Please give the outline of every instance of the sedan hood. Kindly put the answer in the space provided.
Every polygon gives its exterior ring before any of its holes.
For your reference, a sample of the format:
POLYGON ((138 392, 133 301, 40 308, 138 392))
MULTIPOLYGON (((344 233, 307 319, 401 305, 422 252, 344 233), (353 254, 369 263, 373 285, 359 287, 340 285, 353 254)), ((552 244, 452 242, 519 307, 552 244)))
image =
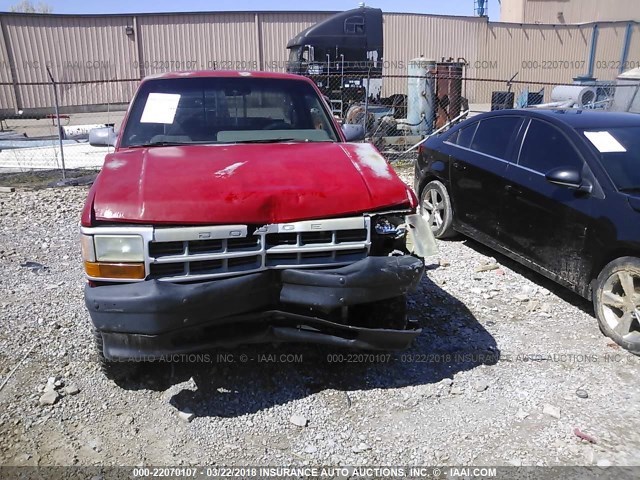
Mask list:
POLYGON ((278 143, 271 144, 197 145, 126 149, 107 155, 104 166, 94 185, 93 216, 98 221, 163 224, 264 224, 333 217, 378 210, 385 207, 406 205, 414 208, 417 202, 414 195, 396 175, 382 156, 370 144, 320 143, 278 143))

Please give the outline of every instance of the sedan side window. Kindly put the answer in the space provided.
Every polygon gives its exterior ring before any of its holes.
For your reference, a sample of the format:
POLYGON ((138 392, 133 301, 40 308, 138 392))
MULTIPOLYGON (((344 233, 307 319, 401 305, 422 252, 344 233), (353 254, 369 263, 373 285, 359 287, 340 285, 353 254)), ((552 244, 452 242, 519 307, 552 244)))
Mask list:
POLYGON ((479 123, 475 122, 469 126, 461 129, 457 131, 453 134, 449 136, 446 140, 448 142, 462 147, 469 148, 477 127, 479 123))
POLYGON ((475 123, 475 124, 460 130, 458 136, 457 145, 467 148, 469 148, 479 123, 475 123))
POLYGON ((583 162, 575 149, 561 131, 554 126, 542 121, 532 120, 523 143, 518 164, 535 171, 544 174, 557 167, 572 167, 581 169, 583 166, 583 162))
POLYGON ((520 117, 511 116, 507 117, 493 118, 486 119, 481 121, 473 138, 473 141, 470 148, 475 151, 503 159, 507 158, 508 148, 512 139, 517 133, 517 129, 521 121, 520 117))

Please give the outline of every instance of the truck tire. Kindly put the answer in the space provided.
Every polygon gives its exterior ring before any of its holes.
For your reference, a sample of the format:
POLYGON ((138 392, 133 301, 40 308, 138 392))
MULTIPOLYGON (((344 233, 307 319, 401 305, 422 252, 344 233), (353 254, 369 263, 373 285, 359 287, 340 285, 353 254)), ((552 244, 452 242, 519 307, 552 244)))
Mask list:
POLYGON ((619 345, 636 355, 640 355, 640 259, 633 257, 623 257, 613 261, 606 265, 597 278, 593 290, 593 299, 594 307, 601 331, 619 345))
POLYGON ((419 212, 428 223, 434 235, 438 239, 444 239, 454 236, 455 232, 452 226, 453 222, 453 210, 449 194, 444 184, 437 179, 428 183, 422 190, 420 196, 419 212))
POLYGON ((116 381, 122 380, 127 378, 134 374, 137 369, 138 364, 134 362, 118 361, 109 361, 104 355, 102 334, 94 328, 93 330, 94 343, 96 348, 101 371, 108 379, 116 381))

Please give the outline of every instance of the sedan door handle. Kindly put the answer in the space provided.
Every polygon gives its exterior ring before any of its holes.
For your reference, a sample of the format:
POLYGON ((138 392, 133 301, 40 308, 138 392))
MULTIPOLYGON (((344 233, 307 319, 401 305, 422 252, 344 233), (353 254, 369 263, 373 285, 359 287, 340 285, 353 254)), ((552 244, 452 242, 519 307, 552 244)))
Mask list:
POLYGON ((462 170, 460 171, 466 170, 467 167, 461 162, 456 161, 451 165, 457 170, 462 170))

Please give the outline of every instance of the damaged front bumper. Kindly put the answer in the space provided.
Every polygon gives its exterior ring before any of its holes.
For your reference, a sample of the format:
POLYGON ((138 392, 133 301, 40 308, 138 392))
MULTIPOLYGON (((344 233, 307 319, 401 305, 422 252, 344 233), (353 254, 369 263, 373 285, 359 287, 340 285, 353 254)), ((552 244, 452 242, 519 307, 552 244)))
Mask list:
POLYGON ((334 314, 352 307, 404 295, 418 284, 424 272, 424 262, 413 256, 375 257, 371 256, 345 267, 319 270, 294 269, 265 271, 242 276, 192 284, 180 284, 150 280, 132 284, 85 287, 85 300, 93 325, 102 336, 104 356, 109 360, 150 360, 173 354, 194 352, 217 347, 276 341, 315 343, 365 349, 393 350, 407 348, 420 333, 420 329, 393 330, 382 328, 364 328, 341 322, 334 314))

